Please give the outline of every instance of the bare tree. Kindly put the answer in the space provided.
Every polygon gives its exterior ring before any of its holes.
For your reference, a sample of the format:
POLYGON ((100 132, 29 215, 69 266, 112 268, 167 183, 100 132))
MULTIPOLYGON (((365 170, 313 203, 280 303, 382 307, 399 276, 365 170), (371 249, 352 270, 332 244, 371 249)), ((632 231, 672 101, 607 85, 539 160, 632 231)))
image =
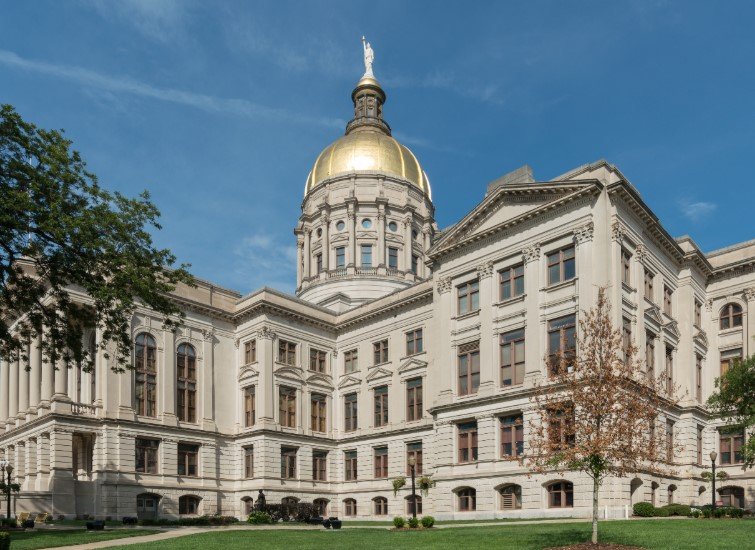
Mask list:
POLYGON ((637 359, 635 346, 629 334, 614 327, 611 318, 611 305, 602 287, 595 307, 581 315, 575 349, 566 342, 557 353, 546 357, 548 376, 537 383, 532 402, 537 415, 529 436, 528 462, 531 469, 538 473, 569 470, 585 472, 593 480, 592 543, 598 543, 598 527, 599 488, 607 476, 623 477, 634 472, 670 473, 676 446, 664 431, 655 428, 659 413, 675 406, 677 392, 664 373, 657 377, 647 370, 645 362, 637 359))

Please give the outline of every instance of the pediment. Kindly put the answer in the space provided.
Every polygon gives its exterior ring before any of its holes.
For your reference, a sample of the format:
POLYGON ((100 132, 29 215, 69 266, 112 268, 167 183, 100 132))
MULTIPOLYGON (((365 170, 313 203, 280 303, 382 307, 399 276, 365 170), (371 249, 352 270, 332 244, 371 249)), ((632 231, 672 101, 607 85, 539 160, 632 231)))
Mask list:
POLYGON ((296 367, 282 366, 275 369, 274 373, 277 377, 286 378, 302 382, 304 378, 302 370, 296 367))
POLYGON ((446 233, 442 235, 440 239, 432 248, 429 253, 433 256, 448 249, 453 249, 462 242, 489 234, 525 220, 558 206, 561 202, 581 195, 584 190, 592 186, 584 182, 558 182, 556 183, 531 183, 500 187, 488 196, 464 218, 446 233))
POLYGON ((378 367, 371 370, 371 372, 367 375, 366 379, 368 382, 376 380, 386 378, 390 378, 393 372, 388 369, 382 367, 378 367))
POLYGON ((419 370, 427 368, 428 362, 415 358, 409 358, 402 363, 401 363, 399 367, 398 372, 402 374, 419 370))
POLYGON ((694 337, 694 341, 701 346, 707 349, 709 345, 708 337, 705 331, 701 329, 697 329, 694 337))
POLYGON ((252 366, 249 365, 241 367, 238 376, 238 380, 249 379, 258 376, 258 372, 256 368, 252 366))
POLYGON ((356 237, 359 239, 375 239, 377 235, 373 232, 357 232, 356 237))
POLYGON ((677 321, 671 320, 663 326, 663 330, 668 334, 678 339, 682 336, 679 330, 677 321))
POLYGON ((338 388, 341 389, 353 386, 359 386, 361 383, 360 379, 354 376, 349 375, 342 377, 338 384, 338 388))
POLYGON ((647 306, 644 313, 647 320, 652 322, 659 326, 663 324, 663 320, 660 313, 660 309, 655 305, 647 306))
POLYGON ((333 385, 332 381, 330 377, 326 375, 318 373, 316 373, 309 376, 306 381, 308 385, 309 384, 324 386, 330 389, 333 389, 333 385))
POLYGON ((335 242, 348 241, 348 233, 337 233, 330 238, 331 242, 335 242))

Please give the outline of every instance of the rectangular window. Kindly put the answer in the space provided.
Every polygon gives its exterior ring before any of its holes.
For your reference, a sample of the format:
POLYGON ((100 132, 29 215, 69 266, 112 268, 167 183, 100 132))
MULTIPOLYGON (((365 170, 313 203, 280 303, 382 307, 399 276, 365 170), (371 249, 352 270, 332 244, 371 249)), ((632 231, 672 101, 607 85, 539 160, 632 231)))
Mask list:
POLYGON ((423 329, 417 329, 406 333, 406 354, 411 355, 423 352, 423 329))
POLYGON ((384 447, 378 447, 374 449, 374 478, 388 478, 388 449, 385 445, 384 447))
POLYGON ((739 429, 722 429, 719 434, 720 465, 730 465, 743 463, 743 457, 742 450, 744 446, 745 439, 743 430, 739 429))
POLYGON ((673 373, 674 368, 673 361, 673 348, 668 347, 666 348, 665 365, 666 391, 669 395, 673 394, 674 388, 674 378, 673 373))
POLYGON ((525 362, 525 329, 520 329, 501 334, 500 339, 501 385, 505 387, 522 384, 524 380, 525 362))
POLYGON ((627 362, 630 358, 630 351, 632 344, 631 319, 623 318, 622 321, 622 343, 624 359, 627 362))
POLYGON ((480 381, 480 369, 479 340, 459 346, 458 351, 458 395, 468 395, 476 393, 479 387, 480 381))
POLYGON ((381 386, 374 389, 374 427, 380 427, 388 425, 388 386, 381 386))
POLYGON ((346 373, 354 372, 358 370, 358 352, 357 348, 352 350, 349 350, 344 353, 344 369, 346 373))
POLYGON ((254 477, 254 461, 253 446, 244 447, 244 478, 250 478, 254 477))
POLYGON ((631 254, 626 250, 622 248, 621 253, 622 282, 627 285, 630 285, 631 279, 631 254))
POLYGON ((177 473, 181 476, 185 476, 196 477, 198 474, 197 468, 199 447, 197 445, 179 444, 178 447, 178 468, 177 473))
POLYGON ((421 419, 423 414, 423 382, 422 378, 409 379, 406 383, 407 391, 407 421, 413 421, 421 419))
POLYGON ((573 445, 575 440, 574 411, 572 407, 566 406, 548 411, 548 433, 552 449, 557 450, 561 450, 573 445))
POLYGON ((700 355, 696 355, 696 400, 700 403, 702 403, 702 391, 703 369, 703 359, 700 355))
POLYGON ((326 398, 324 395, 316 394, 312 394, 311 399, 311 430, 314 432, 319 432, 323 433, 327 431, 326 424, 326 398))
POLYGON ((523 455, 523 447, 524 443, 523 430, 523 417, 521 414, 505 416, 500 419, 501 429, 501 453, 503 457, 517 457, 523 455))
POLYGON ((388 340, 387 339, 377 342, 373 342, 373 364, 376 365, 387 363, 389 359, 388 350, 388 340))
POLYGON ((524 264, 520 264, 506 269, 499 272, 500 296, 500 300, 506 300, 515 297, 520 296, 524 294, 524 264))
POLYGON ((461 285, 457 288, 457 297, 458 315, 464 315, 464 314, 479 310, 479 280, 475 280, 461 285))
POLYGON ((552 285, 575 278, 575 251, 574 246, 570 246, 547 255, 548 284, 552 285))
POLYGON ((279 390, 279 411, 280 423, 282 427, 296 428, 296 390, 292 388, 280 387, 279 390))
POLYGON ((458 463, 467 463, 476 461, 478 458, 478 442, 477 421, 458 424, 458 463))
POLYGON ((336 268, 342 268, 346 266, 345 257, 345 247, 341 246, 341 247, 335 247, 336 268))
POLYGON ((394 247, 388 247, 388 267, 394 269, 398 269, 398 249, 394 247))
POLYGON ((702 311, 702 303, 698 300, 694 300, 694 323, 698 328, 702 326, 701 316, 702 316, 701 309, 702 311))
POLYGON ((576 357, 576 318, 574 314, 549 321, 548 328, 549 375, 554 375, 558 374, 560 370, 564 369, 569 372, 576 357))
POLYGON ((281 363, 292 366, 296 366, 296 345, 295 343, 283 340, 279 340, 278 353, 278 361, 281 363))
POLYGON ((655 376, 655 343, 656 335, 650 332, 646 332, 646 344, 645 353, 646 371, 648 379, 653 379, 655 376))
POLYGON ((255 389, 253 385, 244 389, 244 414, 245 412, 244 425, 246 427, 252 427, 255 423, 255 389))
POLYGON ((669 463, 674 463, 674 428, 675 424, 672 420, 667 420, 666 425, 666 456, 669 463))
POLYGON ((730 369, 735 363, 740 361, 742 357, 742 348, 737 348, 739 349, 734 349, 721 352, 720 372, 720 376, 723 377, 730 369))
POLYGON ((281 479, 296 479, 296 475, 297 449, 295 448, 281 447, 281 479))
POLYGON ((347 432, 355 431, 358 425, 357 420, 357 394, 355 393, 344 396, 344 430, 347 432))
POLYGON ((411 262, 411 272, 415 275, 419 274, 418 273, 418 265, 419 259, 417 255, 412 255, 411 262))
POLYGON ((669 287, 664 285, 663 296, 663 310, 666 315, 672 316, 672 291, 669 287))
POLYGON ((322 272, 323 270, 323 258, 321 253, 320 253, 315 256, 316 262, 316 273, 318 274, 322 272))
POLYGON ((422 452, 422 442, 407 443, 407 475, 411 475, 411 471, 410 462, 411 458, 414 458, 415 464, 415 475, 422 475, 423 471, 422 460, 423 455, 422 452))
POLYGON ((249 364, 255 362, 256 362, 256 340, 251 340, 244 343, 244 356, 245 364, 249 364))
POLYGON ((344 457, 345 465, 344 463, 345 477, 345 481, 353 481, 358 479, 357 470, 357 450, 347 451, 344 453, 344 457))
POLYGON ((313 468, 312 477, 314 481, 327 481, 327 451, 319 451, 315 450, 317 451, 313 451, 313 468))
POLYGON ((135 439, 135 468, 136 472, 149 473, 158 473, 158 457, 159 441, 148 439, 135 439))
POLYGON ((701 465, 703 464, 703 426, 699 425, 697 426, 696 453, 696 464, 701 465))
POLYGON ((644 295, 646 299, 652 303, 654 303, 654 288, 653 284, 654 280, 654 274, 648 270, 644 268, 644 295))
POLYGON ((310 349, 310 353, 309 370, 321 373, 325 373, 326 369, 326 357, 327 355, 325 351, 314 349, 310 349))
POLYGON ((366 245, 362 244, 360 249, 361 251, 361 267, 372 267, 372 245, 366 245))

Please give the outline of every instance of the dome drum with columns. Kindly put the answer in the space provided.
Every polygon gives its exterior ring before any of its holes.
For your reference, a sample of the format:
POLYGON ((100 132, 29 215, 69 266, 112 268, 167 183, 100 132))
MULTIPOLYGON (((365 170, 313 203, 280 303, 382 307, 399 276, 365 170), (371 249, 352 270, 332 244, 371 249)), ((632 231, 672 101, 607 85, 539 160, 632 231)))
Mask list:
POLYGON ((391 128, 383 119, 383 105, 387 96, 372 74, 365 74, 352 93, 354 117, 347 125, 345 135, 328 146, 319 154, 307 179, 302 211, 297 228, 297 296, 337 311, 342 311, 406 287, 431 275, 424 260, 436 229, 429 179, 414 154, 391 136, 391 128))

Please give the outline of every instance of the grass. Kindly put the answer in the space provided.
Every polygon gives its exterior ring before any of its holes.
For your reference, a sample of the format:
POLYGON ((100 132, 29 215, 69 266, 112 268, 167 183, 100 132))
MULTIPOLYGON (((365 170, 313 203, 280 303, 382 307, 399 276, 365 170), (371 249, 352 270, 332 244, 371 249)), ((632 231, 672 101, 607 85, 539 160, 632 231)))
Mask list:
MULTIPOLYGON (((441 549, 488 550, 534 550, 588 541, 590 536, 590 524, 581 523, 465 527, 461 528, 395 532, 384 529, 344 529, 340 531, 305 531, 283 530, 245 531, 216 530, 211 532, 141 545, 139 549, 182 550, 224 550, 256 548, 275 549, 319 550, 342 548, 387 547, 393 550, 441 549)), ((755 520, 668 520, 607 521, 600 524, 601 541, 645 547, 649 550, 679 550, 712 549, 721 550, 751 548, 755 535, 755 520)))
POLYGON ((152 534, 159 531, 144 529, 115 529, 100 531, 72 530, 37 529, 20 532, 11 532, 11 546, 13 550, 30 550, 95 542, 152 534))
MULTIPOLYGON (((515 521, 538 522, 537 521, 571 519, 563 517, 546 517, 542 518, 512 518, 490 519, 445 520, 436 520, 435 526, 463 524, 482 524, 501 523, 515 521)), ((343 520, 343 527, 357 526, 362 527, 376 527, 393 526, 393 521, 346 520, 343 520)))

